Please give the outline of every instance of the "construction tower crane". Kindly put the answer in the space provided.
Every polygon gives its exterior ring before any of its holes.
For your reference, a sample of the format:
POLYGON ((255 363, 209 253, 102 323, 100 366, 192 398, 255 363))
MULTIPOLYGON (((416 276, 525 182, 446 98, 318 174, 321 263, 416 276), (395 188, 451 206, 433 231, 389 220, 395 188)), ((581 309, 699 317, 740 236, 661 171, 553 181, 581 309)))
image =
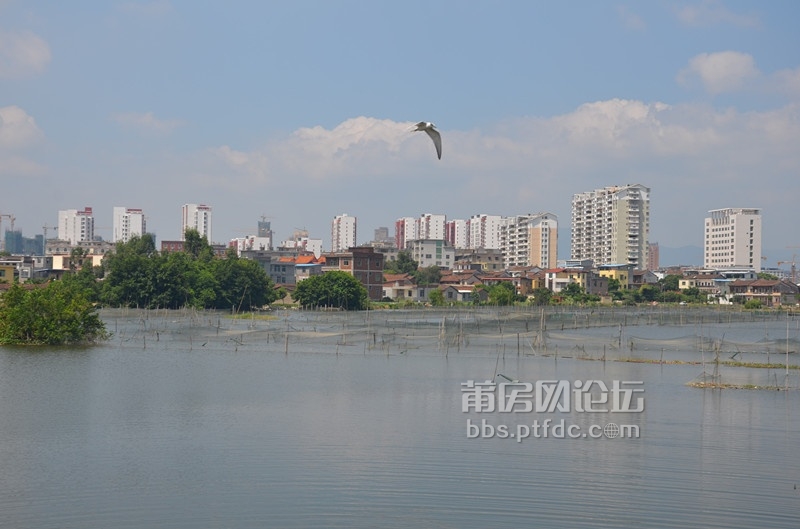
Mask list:
POLYGON ((9 231, 14 231, 15 216, 12 214, 4 214, 0 213, 0 250, 5 250, 5 233, 2 229, 2 218, 4 217, 10 219, 11 230, 9 231))
POLYGON ((790 264, 791 266, 790 277, 792 282, 795 283, 797 282, 796 269, 796 254, 793 254, 791 261, 778 261, 777 264, 779 266, 785 264, 790 264))

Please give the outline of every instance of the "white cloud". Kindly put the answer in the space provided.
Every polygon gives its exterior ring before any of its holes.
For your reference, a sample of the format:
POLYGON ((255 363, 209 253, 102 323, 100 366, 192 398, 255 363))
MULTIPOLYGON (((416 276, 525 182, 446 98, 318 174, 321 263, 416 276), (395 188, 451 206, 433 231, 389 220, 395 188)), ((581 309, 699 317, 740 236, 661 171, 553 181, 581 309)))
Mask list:
POLYGON ((696 56, 691 59, 688 66, 678 74, 678 81, 685 85, 691 84, 692 80, 699 79, 706 91, 714 95, 723 93, 736 91, 744 88, 751 82, 758 79, 761 75, 751 55, 734 51, 724 51, 713 53, 703 53, 696 56))
POLYGON ((29 115, 22 109, 16 106, 0 107, 0 175, 13 176, 41 174, 43 170, 42 165, 18 152, 35 145, 43 138, 43 134, 36 124, 34 118, 29 115))
POLYGON ((168 133, 183 124, 180 120, 167 120, 156 118, 152 112, 144 113, 126 113, 114 114, 113 119, 119 124, 137 129, 141 131, 159 133, 168 133))
POLYGON ((210 151, 214 158, 230 169, 239 174, 247 175, 252 183, 265 183, 269 176, 268 163, 267 158, 263 153, 255 151, 251 152, 237 151, 226 145, 210 151))
POLYGON ((738 113, 732 110, 718 111, 706 106, 673 105, 614 99, 584 104, 570 113, 549 118, 521 118, 500 123, 495 129, 484 131, 442 131, 445 150, 441 161, 437 161, 428 137, 410 131, 411 123, 363 117, 350 119, 330 130, 323 127, 303 128, 285 138, 251 151, 241 151, 225 146, 212 150, 221 170, 251 177, 253 183, 275 182, 275 178, 290 178, 295 183, 404 176, 409 181, 414 179, 418 168, 467 176, 503 172, 526 174, 533 168, 548 168, 555 174, 568 174, 575 171, 604 171, 619 165, 653 162, 659 159, 683 160, 706 158, 710 162, 725 164, 732 157, 765 162, 760 154, 767 141, 773 153, 797 162, 800 156, 791 145, 800 135, 799 107, 790 106, 774 112, 738 113))
POLYGON ((38 127, 33 117, 29 115, 22 109, 17 106, 8 106, 4 107, 0 107, 0 149, 7 150, 12 150, 21 149, 29 146, 42 138, 42 132, 38 127))
POLYGON ((44 71, 51 59, 50 49, 46 41, 30 31, 6 31, 0 30, 0 78, 15 79, 27 77, 38 74, 44 71))
POLYGON ((680 22, 688 26, 700 27, 717 25, 722 24, 732 25, 738 27, 756 28, 762 26, 758 16, 753 14, 743 14, 735 13, 727 8, 720 0, 704 0, 699 4, 687 5, 677 8, 676 14, 680 22))
POLYGON ((346 120, 330 131, 320 126, 299 129, 284 139, 265 145, 260 149, 248 152, 237 150, 227 145, 210 150, 215 160, 228 170, 247 178, 250 183, 265 183, 283 175, 291 174, 314 180, 336 180, 349 177, 360 178, 370 175, 374 176, 393 172, 394 168, 386 162, 406 148, 415 150, 418 155, 435 156, 433 145, 426 135, 411 135, 412 122, 398 122, 365 117, 358 117, 346 120), (413 138, 418 140, 413 148, 406 143, 413 138))
POLYGON ((629 29, 637 31, 644 31, 647 26, 643 19, 638 15, 629 10, 626 6, 618 5, 617 8, 617 12, 624 26, 629 29))
POLYGON ((226 145, 203 152, 177 170, 157 172, 187 175, 179 187, 191 182, 213 198, 221 216, 243 216, 247 210, 266 211, 289 222, 308 222, 318 236, 324 236, 331 215, 345 210, 359 218, 360 227, 388 225, 397 217, 432 211, 457 219, 479 212, 507 215, 546 210, 556 213, 565 227, 562 237, 568 237, 569 201, 572 194, 610 185, 641 183, 653 188, 652 238, 666 245, 699 244, 703 216, 712 208, 743 205, 764 208, 773 223, 787 222, 794 208, 775 187, 792 183, 800 170, 800 152, 795 146, 800 133, 800 103, 760 112, 741 112, 709 106, 613 99, 583 104, 570 113, 552 117, 529 117, 503 121, 488 129, 454 130, 441 126, 444 148, 442 159, 437 160, 429 137, 410 131, 412 123, 365 117, 351 118, 332 128, 308 126, 249 150, 226 145))
POLYGON ((794 69, 786 69, 776 72, 771 79, 773 88, 779 92, 787 95, 794 100, 800 100, 800 68, 794 69))

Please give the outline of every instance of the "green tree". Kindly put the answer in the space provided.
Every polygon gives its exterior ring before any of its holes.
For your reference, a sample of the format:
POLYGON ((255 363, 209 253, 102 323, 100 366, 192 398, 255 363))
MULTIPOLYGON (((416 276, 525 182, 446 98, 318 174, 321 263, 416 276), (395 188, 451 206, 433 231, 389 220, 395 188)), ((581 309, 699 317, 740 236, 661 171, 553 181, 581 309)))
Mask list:
POLYGON ((580 284, 572 282, 566 285, 561 291, 561 295, 566 301, 581 305, 587 301, 588 297, 584 288, 580 284))
POLYGON ((622 300, 624 297, 622 290, 620 281, 615 278, 610 278, 608 282, 608 292, 612 299, 613 300, 622 300))
POLYGON ((349 310, 362 310, 368 308, 368 293, 365 287, 354 277, 346 272, 340 271, 332 271, 310 277, 300 282, 296 287, 292 296, 303 308, 326 307, 334 307, 349 310))
POLYGON ((444 296, 441 290, 435 289, 430 292, 428 297, 429 301, 432 306, 444 306, 445 302, 444 296))
MULTIPOLYGON (((277 299, 277 294, 273 288, 272 282, 262 267, 256 261, 245 259, 239 259, 235 254, 229 254, 227 258, 213 261, 218 287, 215 308, 225 309, 232 308, 237 311, 263 307, 277 299)), ((358 281, 353 278, 360 287, 358 281)))
POLYGON ((747 300, 744 304, 744 308, 747 309, 753 309, 757 310, 762 308, 762 304, 759 300, 753 299, 749 300, 747 300))
POLYGON ((211 248, 204 237, 200 237, 196 230, 187 230, 186 251, 160 254, 156 251, 151 236, 134 237, 127 243, 118 244, 116 251, 104 259, 105 275, 102 292, 102 300, 111 306, 123 306, 157 308, 176 308, 185 307, 248 310, 266 305, 274 301, 277 296, 270 279, 262 267, 255 261, 237 258, 236 252, 227 252, 225 259, 215 259, 211 248))
POLYGON ((517 298, 515 286, 509 281, 504 281, 488 288, 488 303, 496 305, 512 305, 517 298))
POLYGON ((76 285, 78 289, 82 290, 87 298, 90 302, 95 302, 99 301, 101 292, 101 284, 97 281, 102 275, 102 267, 83 266, 78 270, 65 273, 62 279, 64 283, 76 285))
POLYGON ((644 284, 639 289, 639 294, 642 300, 648 302, 652 302, 658 300, 660 294, 660 290, 657 286, 650 284, 644 284))
POLYGON ((481 299, 480 292, 486 289, 481 285, 475 285, 470 295, 470 300, 472 304, 477 305, 481 304, 481 299))
POLYGON ((154 296, 156 265, 154 258, 156 254, 152 237, 148 234, 141 237, 134 236, 126 243, 117 243, 115 251, 105 256, 103 261, 104 277, 101 294, 102 301, 111 306, 149 307, 154 296))
POLYGON ((418 285, 422 286, 435 285, 439 284, 441 277, 441 268, 435 265, 417 269, 413 274, 418 285))
POLYGON ((679 291, 679 282, 682 276, 674 274, 670 274, 659 280, 662 291, 679 291))
POLYGON ((675 291, 669 290, 671 291, 665 291, 661 293, 661 301, 669 303, 675 303, 679 302, 683 300, 683 296, 679 291, 675 291))
POLYGON ((757 275, 758 279, 771 280, 777 280, 780 279, 776 276, 772 274, 764 272, 758 272, 757 275))
POLYGON ((396 260, 386 260, 384 266, 384 270, 386 273, 397 274, 407 273, 412 274, 418 270, 418 263, 412 259, 410 252, 401 249, 398 253, 396 260))
POLYGON ((184 237, 184 251, 188 253, 195 258, 207 261, 209 261, 214 257, 214 252, 205 236, 201 236, 196 229, 189 228, 185 230, 184 237))
POLYGON ((96 308, 87 298, 78 284, 59 281, 54 281, 41 288, 27 290, 15 283, 0 299, 0 344, 39 344, 56 345, 94 342, 108 337, 105 327, 96 312, 96 308))
POLYGON ((682 291, 683 296, 685 301, 693 303, 703 303, 707 301, 707 297, 699 288, 695 287, 691 287, 682 291))
POLYGON ((552 298, 552 292, 550 289, 543 287, 535 288, 532 293, 533 297, 533 304, 540 306, 549 305, 552 298))

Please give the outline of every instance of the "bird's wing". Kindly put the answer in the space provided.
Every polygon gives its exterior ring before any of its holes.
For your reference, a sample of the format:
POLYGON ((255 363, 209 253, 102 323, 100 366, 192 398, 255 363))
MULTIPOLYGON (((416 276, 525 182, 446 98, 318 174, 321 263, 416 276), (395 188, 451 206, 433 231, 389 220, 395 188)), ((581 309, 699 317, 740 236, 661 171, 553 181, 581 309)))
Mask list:
POLYGON ((428 128, 424 130, 430 137, 432 139, 436 149, 438 159, 442 159, 441 158, 442 149, 441 136, 439 132, 432 128, 428 128))

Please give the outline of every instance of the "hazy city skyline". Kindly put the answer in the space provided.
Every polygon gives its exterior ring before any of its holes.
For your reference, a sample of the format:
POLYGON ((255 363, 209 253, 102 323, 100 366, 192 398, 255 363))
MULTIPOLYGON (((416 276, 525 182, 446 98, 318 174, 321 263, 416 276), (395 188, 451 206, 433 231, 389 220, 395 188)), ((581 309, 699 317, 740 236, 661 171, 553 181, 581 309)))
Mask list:
POLYGON ((650 240, 666 247, 703 245, 703 223, 709 209, 746 207, 762 210, 764 249, 798 245, 795 199, 800 165, 800 36, 795 27, 800 5, 790 2, 677 1, 672 2, 466 3, 452 1, 368 4, 345 2, 199 4, 182 0, 134 2, 0 2, 0 181, 0 214, 14 214, 17 228, 29 238, 56 224, 58 210, 90 206, 109 219, 97 222, 96 233, 109 240, 112 206, 141 207, 160 240, 178 239, 180 207, 185 203, 207 204, 214 209, 214 238, 222 243, 254 232, 258 217, 268 216, 280 242, 298 227, 328 241, 331 218, 345 210, 359 220, 359 244, 369 239, 373 230, 403 216, 431 212, 466 219, 475 214, 512 215, 550 211, 561 219, 559 257, 564 251, 572 194, 613 185, 640 183, 652 189, 650 240), (447 154, 440 161, 431 155, 430 138, 410 131, 419 120, 436 122, 447 154), (430 28, 420 40, 408 28, 430 28))

